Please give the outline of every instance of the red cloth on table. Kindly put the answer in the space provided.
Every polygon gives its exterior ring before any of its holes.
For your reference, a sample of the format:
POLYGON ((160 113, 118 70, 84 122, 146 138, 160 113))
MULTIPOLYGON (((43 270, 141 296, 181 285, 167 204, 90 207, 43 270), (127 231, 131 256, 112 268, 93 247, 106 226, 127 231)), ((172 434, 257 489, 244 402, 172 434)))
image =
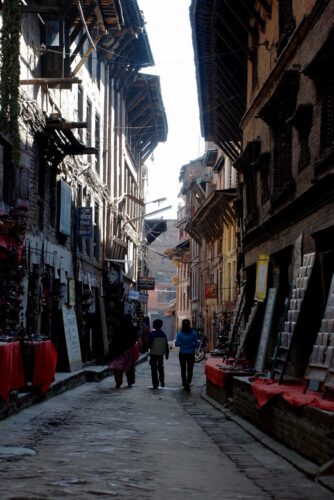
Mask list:
POLYGON ((315 391, 307 390, 306 394, 303 393, 305 386, 305 381, 294 383, 279 384, 278 381, 259 379, 255 379, 251 385, 254 396, 256 400, 257 408, 261 408, 269 402, 273 397, 278 396, 282 398, 291 405, 296 407, 303 406, 310 406, 329 411, 334 411, 334 400, 322 399, 322 394, 315 391))
POLYGON ((219 367, 223 364, 223 359, 218 357, 214 357, 210 356, 212 357, 208 357, 205 363, 205 374, 208 381, 215 385, 219 387, 225 387, 226 379, 230 372, 225 371, 219 367))
POLYGON ((35 342, 31 343, 30 346, 33 351, 34 355, 33 359, 34 359, 33 375, 32 386, 40 386, 39 389, 42 394, 47 391, 47 390, 55 378, 55 374, 57 362, 57 353, 55 348, 51 340, 47 340, 49 341, 35 342))
POLYGON ((25 380, 22 357, 21 353, 20 342, 16 341, 5 345, 0 345, 0 395, 5 401, 9 401, 9 398, 11 390, 19 390, 25 386, 25 380))
POLYGON ((215 385, 219 387, 228 389, 232 382, 232 378, 235 376, 247 375, 248 371, 245 371, 249 363, 246 361, 240 360, 237 365, 234 365, 234 359, 232 358, 227 359, 222 357, 211 356, 207 358, 205 365, 205 374, 208 381, 215 385))

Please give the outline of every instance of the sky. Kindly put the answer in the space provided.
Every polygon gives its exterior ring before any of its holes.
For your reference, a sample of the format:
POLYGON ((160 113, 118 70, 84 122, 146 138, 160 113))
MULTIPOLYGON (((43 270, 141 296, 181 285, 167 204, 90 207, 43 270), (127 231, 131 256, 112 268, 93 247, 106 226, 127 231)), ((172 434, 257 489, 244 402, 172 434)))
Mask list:
POLYGON ((148 68, 145 72, 160 76, 161 91, 167 117, 168 127, 168 134, 166 143, 159 143, 153 154, 154 161, 146 161, 149 171, 149 181, 147 201, 163 197, 168 198, 158 206, 150 203, 146 208, 147 213, 172 204, 172 209, 156 215, 153 218, 176 219, 177 215, 177 207, 181 200, 177 198, 180 191, 179 175, 181 167, 202 155, 204 151, 204 144, 200 131, 199 113, 193 49, 189 14, 190 0, 138 0, 138 4, 144 15, 148 37, 155 64, 153 68, 148 68))

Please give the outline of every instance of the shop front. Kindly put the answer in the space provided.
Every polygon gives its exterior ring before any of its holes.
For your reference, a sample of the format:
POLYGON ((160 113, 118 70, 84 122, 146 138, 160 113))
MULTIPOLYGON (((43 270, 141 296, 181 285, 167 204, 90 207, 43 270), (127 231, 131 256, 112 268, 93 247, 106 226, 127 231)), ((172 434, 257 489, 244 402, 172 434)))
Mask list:
MULTIPOLYGON (((54 379, 56 366, 57 355, 54 345, 48 337, 29 335, 26 326, 30 324, 30 317, 26 314, 29 309, 24 307, 25 297, 27 304, 30 300, 36 310, 37 304, 33 299, 32 289, 28 285, 28 293, 26 293, 25 280, 28 264, 26 252, 26 242, 23 236, 25 226, 24 221, 24 215, 10 211, 0 213, 0 224, 1 228, 0 237, 0 394, 2 406, 9 401, 12 391, 26 390, 31 388, 41 393, 45 392, 54 379)), ((42 295, 44 290, 42 280, 40 284, 42 295)), ((32 280, 37 281, 37 276, 33 274, 32 280)))
POLYGON ((235 311, 228 354, 220 358, 209 356, 205 366, 208 394, 224 403, 229 402, 238 414, 250 421, 269 434, 304 456, 322 465, 332 458, 334 419, 334 270, 330 259, 331 251, 329 245, 330 237, 328 233, 315 234, 316 251, 302 252, 299 240, 294 247, 275 255, 261 255, 248 278, 253 277, 252 284, 244 284, 235 311), (290 270, 288 287, 286 268, 290 270))

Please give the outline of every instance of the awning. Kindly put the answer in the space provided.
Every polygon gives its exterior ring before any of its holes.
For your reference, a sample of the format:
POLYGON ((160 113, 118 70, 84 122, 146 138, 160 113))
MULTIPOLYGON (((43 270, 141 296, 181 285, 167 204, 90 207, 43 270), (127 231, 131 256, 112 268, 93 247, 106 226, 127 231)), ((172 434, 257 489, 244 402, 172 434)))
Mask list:
POLYGON ((128 89, 126 102, 130 134, 134 139, 141 151, 141 158, 143 162, 151 155, 158 143, 167 141, 168 124, 162 98, 160 84, 160 79, 158 76, 139 73, 134 82, 128 89))
POLYGON ((127 252, 127 242, 120 239, 116 237, 114 237, 110 248, 109 246, 106 251, 106 261, 110 261, 114 264, 124 264, 124 262, 120 262, 125 259, 125 256, 127 252))
POLYGON ((227 189, 225 190, 219 190, 215 191, 207 198, 205 202, 193 216, 185 227, 186 232, 198 242, 200 242, 203 237, 207 243, 208 243, 222 237, 224 226, 228 226, 235 223, 235 212, 232 203, 236 198, 236 189, 227 189))
POLYGON ((164 252, 165 255, 173 259, 182 261, 184 258, 188 256, 190 249, 190 239, 186 239, 182 241, 179 244, 174 247, 170 249, 166 249, 164 252))
POLYGON ((44 131, 38 134, 44 138, 42 142, 46 161, 50 163, 54 168, 68 155, 84 155, 97 154, 98 150, 94 147, 88 146, 81 142, 72 132, 71 128, 79 128, 80 124, 71 123, 71 127, 68 127, 68 122, 62 118, 58 117, 50 117, 46 119, 46 124, 44 131))
POLYGON ((265 18, 261 17, 254 7, 254 1, 246 0, 193 0, 190 11, 196 66, 196 71, 202 134, 206 140, 215 142, 232 161, 238 157, 242 135, 241 129, 239 124, 246 108, 246 95, 248 44, 248 37, 253 29, 249 22, 250 17, 254 18, 262 29, 265 24, 265 18))
POLYGON ((155 241, 155 239, 161 235, 162 233, 167 231, 167 222, 166 220, 156 219, 153 219, 149 220, 145 220, 144 223, 144 232, 147 243, 150 244, 155 241))
MULTIPOLYGON (((118 15, 118 20, 122 28, 117 31, 108 30, 105 36, 103 36, 99 44, 100 49, 99 54, 105 59, 116 63, 115 70, 118 65, 118 72, 129 66, 138 68, 154 66, 154 59, 151 50, 145 26, 145 20, 137 0, 128 0, 124 2, 113 0, 115 11, 118 15)), ((102 0, 102 4, 111 3, 111 0, 102 0)))

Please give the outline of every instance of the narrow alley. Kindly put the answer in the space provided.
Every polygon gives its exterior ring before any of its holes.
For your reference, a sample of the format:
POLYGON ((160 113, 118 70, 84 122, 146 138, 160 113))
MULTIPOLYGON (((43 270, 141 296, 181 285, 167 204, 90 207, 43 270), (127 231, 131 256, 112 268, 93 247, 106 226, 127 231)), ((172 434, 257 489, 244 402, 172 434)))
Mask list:
POLYGON ((166 388, 152 390, 148 361, 137 366, 135 387, 129 389, 126 385, 116 390, 112 376, 98 383, 87 383, 29 408, 0 422, 0 499, 49 499, 77 497, 83 500, 95 498, 154 499, 258 499, 334 499, 333 493, 307 478, 279 456, 269 450, 229 418, 201 397, 205 380, 203 363, 195 365, 194 381, 190 394, 180 391, 180 377, 177 354, 172 353, 166 364, 166 388))

